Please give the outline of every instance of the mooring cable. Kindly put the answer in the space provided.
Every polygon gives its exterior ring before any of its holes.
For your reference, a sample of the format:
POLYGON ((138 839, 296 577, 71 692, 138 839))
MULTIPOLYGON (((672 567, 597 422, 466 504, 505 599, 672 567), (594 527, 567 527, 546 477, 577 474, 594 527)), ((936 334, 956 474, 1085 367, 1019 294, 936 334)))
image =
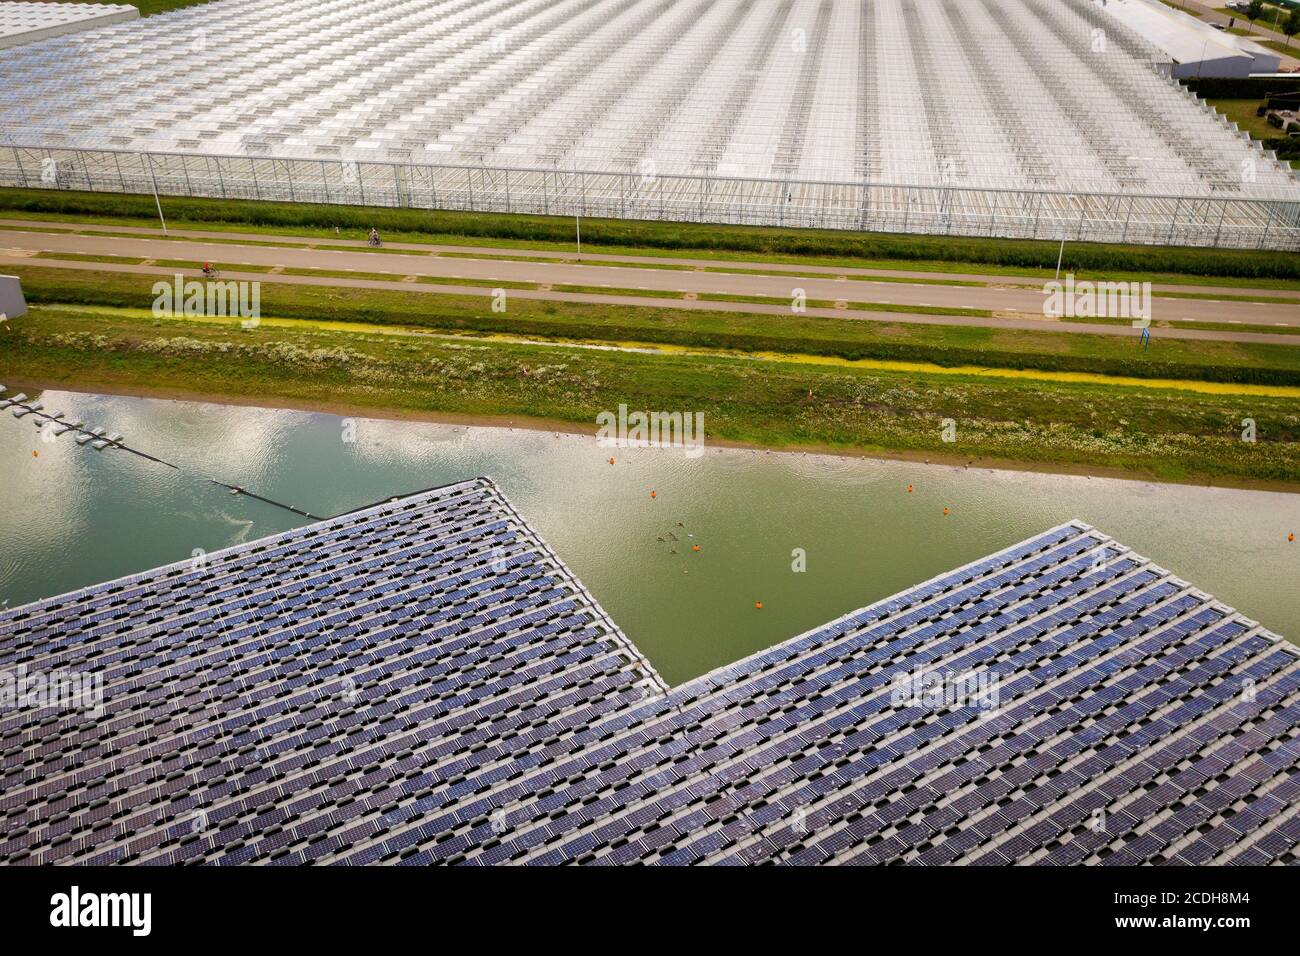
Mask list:
POLYGON ((293 506, 284 504, 254 493, 242 487, 229 484, 210 477, 209 482, 228 489, 233 493, 246 496, 284 509, 312 520, 320 520, 319 516, 293 506))
MULTIPOLYGON (((63 420, 63 412, 55 413, 44 412, 41 402, 27 399, 26 395, 20 392, 17 398, 0 399, 0 410, 16 407, 24 410, 20 418, 28 414, 42 420, 38 427, 42 430, 52 423, 64 428, 58 435, 75 431, 81 439, 80 444, 92 444, 97 452, 107 448, 116 448, 177 471, 184 471, 178 465, 126 445, 120 435, 115 439, 104 429, 94 430, 85 426, 84 421, 70 422, 63 420)), ((297 507, 285 504, 250 491, 243 487, 223 482, 215 478, 209 478, 210 482, 229 490, 233 493, 252 498, 312 520, 320 520, 318 516, 297 507)), ((0 384, 0 394, 7 390, 0 384)))

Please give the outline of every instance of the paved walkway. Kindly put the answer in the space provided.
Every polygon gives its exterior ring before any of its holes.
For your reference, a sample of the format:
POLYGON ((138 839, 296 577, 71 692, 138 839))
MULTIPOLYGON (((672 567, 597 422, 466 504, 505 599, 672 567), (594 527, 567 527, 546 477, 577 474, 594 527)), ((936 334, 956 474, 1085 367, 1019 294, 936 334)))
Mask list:
MULTIPOLYGON (((996 328, 1128 336, 1135 337, 1137 331, 1126 325, 1108 325, 1058 321, 1030 315, 1000 315, 994 318, 832 309, 809 307, 804 314, 819 317, 914 324, 996 328)), ((507 297, 554 301, 777 315, 791 315, 790 306, 720 301, 652 298, 612 293, 566 293, 528 289, 510 289, 507 297)), ((494 290, 483 286, 436 285, 373 279, 324 277, 239 271, 237 267, 222 269, 222 280, 247 280, 323 287, 376 289, 417 294, 454 294, 489 297, 494 290)), ((166 278, 179 272, 192 278, 201 276, 198 268, 180 269, 172 267, 39 259, 12 255, 10 250, 0 250, 0 264, 8 263, 84 271, 114 272, 166 278)), ((1252 342, 1266 344, 1300 345, 1300 335, 1284 333, 1263 333, 1212 329, 1158 328, 1154 334, 1157 338, 1194 340, 1252 342)))
MULTIPOLYGON (((1044 281, 1042 277, 971 272, 944 272, 898 269, 878 269, 686 257, 622 255, 587 251, 583 252, 580 262, 588 266, 616 266, 620 264, 683 267, 687 269, 723 269, 747 275, 753 272, 778 276, 787 273, 815 273, 830 276, 915 280, 918 285, 973 282, 1002 287, 1021 286, 1041 291, 1044 281)), ((331 252, 358 249, 372 256, 364 240, 356 240, 238 232, 169 229, 168 236, 173 241, 181 239, 210 240, 224 246, 242 239, 252 244, 299 246, 331 252)), ((502 262, 516 263, 520 258, 576 263, 576 252, 485 246, 409 243, 385 243, 382 250, 423 253, 432 256, 481 256, 502 262)), ((0 219, 0 234, 9 226, 22 228, 11 231, 27 234, 30 246, 39 246, 31 229, 49 228, 51 236, 78 232, 138 235, 144 238, 165 238, 159 228, 0 219)), ((1228 296, 1248 294, 1253 296, 1300 299, 1300 290, 1232 286, 1169 284, 1153 283, 1154 293, 1185 293, 1228 296)), ((682 269, 659 270, 677 273, 682 269)))

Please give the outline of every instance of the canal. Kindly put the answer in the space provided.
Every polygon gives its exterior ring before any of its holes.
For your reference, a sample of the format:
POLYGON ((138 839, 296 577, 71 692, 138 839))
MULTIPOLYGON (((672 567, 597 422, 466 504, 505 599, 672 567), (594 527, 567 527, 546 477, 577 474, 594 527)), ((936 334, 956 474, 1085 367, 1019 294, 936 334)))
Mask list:
POLYGON ((293 527, 304 518, 212 485, 209 476, 324 516, 390 497, 481 474, 492 476, 671 684, 741 657, 1070 518, 1085 520, 1293 641, 1300 635, 1297 588, 1300 524, 1300 495, 802 454, 711 448, 697 459, 673 449, 606 449, 589 437, 525 430, 341 418, 327 414, 48 391, 39 396, 46 407, 126 435, 127 443, 180 466, 179 473, 119 451, 80 448, 67 436, 46 443, 31 422, 0 414, 0 602, 11 606, 293 527))

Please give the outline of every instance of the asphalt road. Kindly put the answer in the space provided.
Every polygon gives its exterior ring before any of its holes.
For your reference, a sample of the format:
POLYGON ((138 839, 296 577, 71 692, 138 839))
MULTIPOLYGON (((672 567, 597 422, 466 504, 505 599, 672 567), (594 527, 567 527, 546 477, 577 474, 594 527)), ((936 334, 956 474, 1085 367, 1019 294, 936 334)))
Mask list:
MULTIPOLYGON (((1219 12, 1217 8, 1224 6, 1223 0, 1208 2, 1204 0, 1176 0, 1179 9, 1198 12, 1200 21, 1207 23, 1218 23, 1226 26, 1230 22, 1235 21, 1235 28, 1251 31, 1245 39, 1257 41, 1264 39, 1276 41, 1285 44, 1289 41, 1285 35, 1272 29, 1274 12, 1269 8, 1265 16, 1251 24, 1242 11, 1227 15, 1219 12)), ((1294 71, 1300 67, 1300 61, 1296 54, 1300 52, 1293 37, 1291 41, 1293 52, 1275 51, 1283 56, 1279 67, 1283 72, 1294 71)))
MULTIPOLYGON (((928 283, 847 278, 864 270, 827 270, 823 277, 781 275, 783 270, 818 271, 806 267, 678 259, 674 263, 710 268, 762 269, 764 274, 645 268, 617 264, 632 257, 601 257, 601 265, 559 261, 556 254, 469 247, 435 247, 441 252, 472 250, 475 255, 528 256, 547 261, 457 257, 429 254, 429 247, 408 246, 372 251, 353 243, 332 240, 327 244, 344 248, 296 248, 286 243, 306 243, 301 237, 282 237, 284 245, 266 245, 277 237, 245 236, 255 244, 240 244, 238 233, 182 238, 151 238, 146 232, 128 237, 5 229, 0 224, 0 262, 156 275, 176 273, 175 267, 32 258, 36 253, 129 257, 222 265, 223 277, 299 284, 388 289, 427 294, 448 293, 490 295, 489 286, 456 284, 455 280, 538 283, 543 288, 510 290, 511 297, 789 315, 791 306, 783 303, 739 303, 697 300, 686 295, 761 295, 787 300, 800 288, 808 300, 872 303, 922 309, 987 309, 997 314, 992 318, 809 307, 806 314, 858 319, 1135 335, 1129 326, 1054 321, 1043 317, 1044 295, 1041 286, 1027 288, 1007 283, 1042 283, 1035 279, 925 273, 928 283), (238 272, 239 264, 280 269, 324 269, 446 279, 447 285, 382 280, 238 272), (934 279, 959 277, 1000 283, 990 287, 934 284, 934 279), (573 294, 546 288, 563 285, 582 285, 591 291, 573 294), (667 293, 670 297, 627 294, 635 291, 667 293), (403 247, 423 254, 402 254, 403 247)), ((1165 298, 1157 294, 1153 301, 1153 320, 1300 328, 1300 306, 1287 303, 1165 298)), ((1159 329, 1160 337, 1300 343, 1294 335, 1253 330, 1238 332, 1220 329, 1159 329)), ((1256 290, 1205 288, 1205 294, 1256 294, 1256 290)), ((1268 290, 1263 295, 1300 297, 1300 293, 1268 290)))
MULTIPOLYGON (((612 254, 595 251, 588 247, 579 258, 586 264, 620 264, 756 271, 774 275, 786 273, 818 273, 833 277, 840 275, 889 279, 912 279, 918 282, 979 282, 1002 286, 1023 286, 1041 289, 1043 278, 1026 275, 921 270, 860 268, 686 257, 612 254)), ((484 256, 503 261, 519 258, 569 261, 577 259, 576 252, 463 245, 437 245, 396 242, 384 244, 383 249, 431 254, 484 256)), ((365 241, 344 239, 311 239, 300 236, 173 229, 168 232, 171 238, 223 241, 243 237, 257 242, 316 247, 366 248, 365 241)), ((137 235, 143 238, 163 238, 159 228, 71 223, 44 223, 0 218, 0 232, 8 226, 31 228, 49 227, 53 233, 83 232, 137 235)), ((1226 286, 1153 283, 1153 291, 1228 295, 1248 292, 1253 295, 1295 299, 1300 297, 1300 290, 1254 289, 1226 286)))

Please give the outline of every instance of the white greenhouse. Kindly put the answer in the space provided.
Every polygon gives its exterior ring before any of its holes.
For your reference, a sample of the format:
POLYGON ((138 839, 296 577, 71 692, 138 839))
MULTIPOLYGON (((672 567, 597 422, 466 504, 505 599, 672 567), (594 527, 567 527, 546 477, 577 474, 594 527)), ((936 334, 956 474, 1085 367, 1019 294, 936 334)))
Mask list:
POLYGON ((14 47, 0 56, 0 184, 204 196, 954 234, 1300 250, 1300 178, 1180 87, 1157 49, 1089 0, 219 0, 177 11, 14 47))

